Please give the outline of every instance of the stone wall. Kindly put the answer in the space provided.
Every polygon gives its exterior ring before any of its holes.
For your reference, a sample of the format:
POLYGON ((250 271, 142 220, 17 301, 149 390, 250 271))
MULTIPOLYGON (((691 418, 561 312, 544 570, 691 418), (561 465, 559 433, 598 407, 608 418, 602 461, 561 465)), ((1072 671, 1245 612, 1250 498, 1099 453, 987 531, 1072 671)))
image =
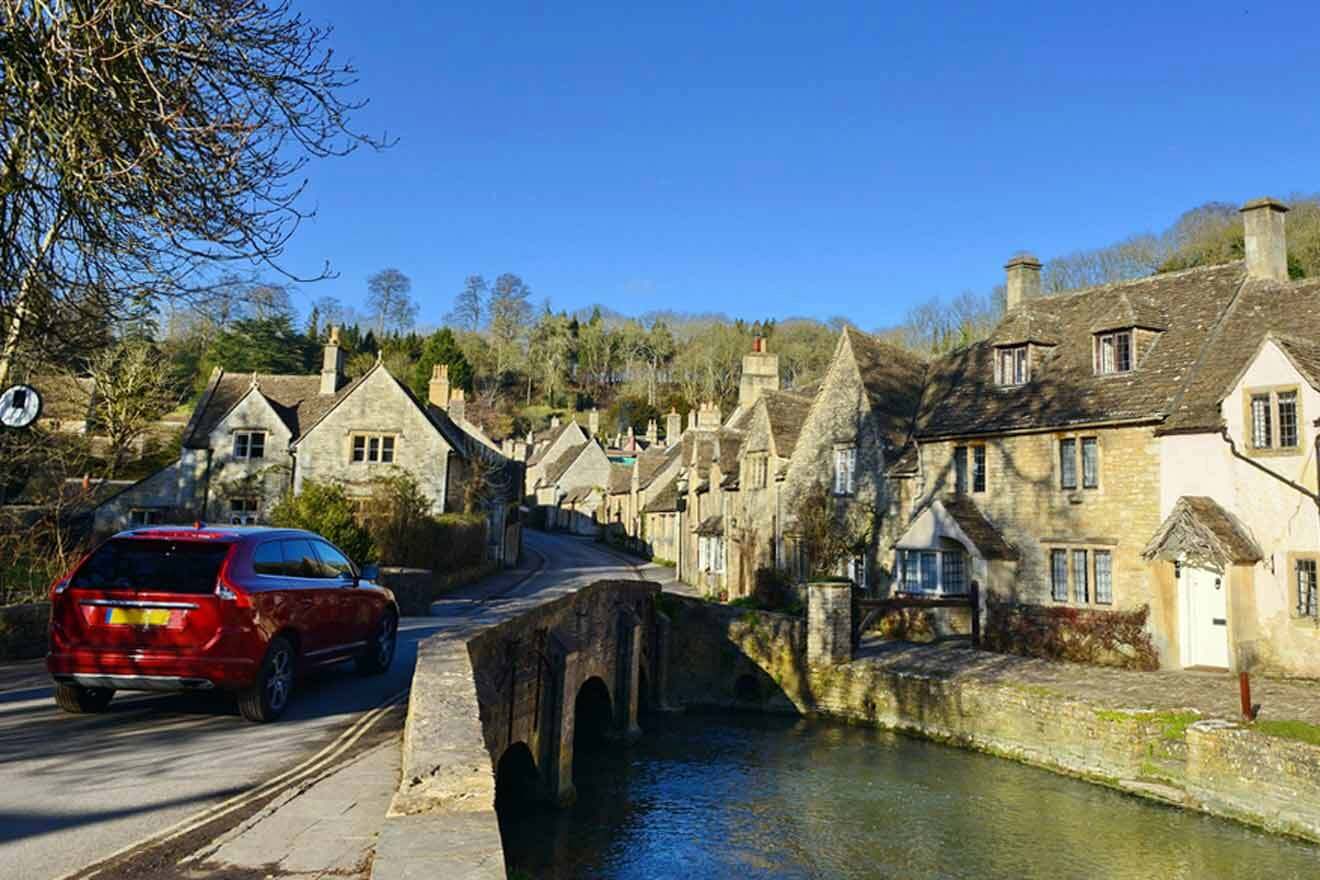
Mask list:
POLYGON ((1320 747, 1266 736, 1237 724, 1200 718, 1197 713, 1099 706, 1036 687, 983 679, 942 668, 900 669, 870 657, 834 664, 808 662, 806 624, 778 614, 709 605, 697 599, 666 595, 663 601, 673 634, 667 697, 678 705, 755 708, 825 716, 897 730, 967 748, 973 748, 1114 787, 1135 794, 1320 842, 1320 747))

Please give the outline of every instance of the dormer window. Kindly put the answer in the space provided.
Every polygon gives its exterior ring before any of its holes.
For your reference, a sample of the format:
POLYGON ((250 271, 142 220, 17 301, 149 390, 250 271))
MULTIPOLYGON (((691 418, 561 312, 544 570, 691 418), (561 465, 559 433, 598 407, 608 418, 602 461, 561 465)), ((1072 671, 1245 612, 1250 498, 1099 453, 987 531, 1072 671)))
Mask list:
POLYGON ((998 347, 995 351, 996 384, 1003 386, 1019 386, 1027 384, 1030 378, 1028 346, 1024 344, 1020 345, 998 347))
POLYGON ((1096 334, 1095 361, 1095 373, 1101 375, 1127 372, 1133 369, 1133 334, 1131 330, 1096 334))

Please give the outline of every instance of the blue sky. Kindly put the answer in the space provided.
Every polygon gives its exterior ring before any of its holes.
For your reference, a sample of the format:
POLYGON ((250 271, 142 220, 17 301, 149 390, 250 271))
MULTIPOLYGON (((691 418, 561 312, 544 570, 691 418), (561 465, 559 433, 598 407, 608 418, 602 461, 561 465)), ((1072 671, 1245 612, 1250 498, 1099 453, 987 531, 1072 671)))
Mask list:
POLYGON ((995 285, 1010 254, 1026 248, 1044 258, 1164 228, 1196 203, 1320 189, 1320 20, 1311 4, 1118 3, 980 4, 670 4, 651 10, 632 4, 451 4, 392 0, 301 0, 311 18, 335 25, 334 46, 361 69, 362 128, 399 138, 393 149, 314 164, 308 195, 319 216, 301 228, 284 261, 294 271, 314 272, 326 258, 341 277, 303 288, 300 305, 322 294, 360 305, 369 273, 393 265, 412 277, 423 323, 438 323, 468 274, 516 272, 558 308, 602 302, 630 314, 656 309, 721 310, 743 318, 846 315, 865 328, 895 324, 912 303, 995 285))

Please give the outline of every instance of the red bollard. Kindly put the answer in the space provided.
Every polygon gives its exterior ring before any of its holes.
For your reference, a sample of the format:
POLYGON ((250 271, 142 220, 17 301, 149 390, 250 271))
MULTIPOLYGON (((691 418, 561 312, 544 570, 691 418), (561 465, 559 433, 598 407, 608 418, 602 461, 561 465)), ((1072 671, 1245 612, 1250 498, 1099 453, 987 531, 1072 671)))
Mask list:
POLYGON ((1249 674, 1245 671, 1239 673, 1239 685, 1242 715, 1244 720, 1251 722, 1255 720, 1256 714, 1256 707, 1252 706, 1250 687, 1249 674))

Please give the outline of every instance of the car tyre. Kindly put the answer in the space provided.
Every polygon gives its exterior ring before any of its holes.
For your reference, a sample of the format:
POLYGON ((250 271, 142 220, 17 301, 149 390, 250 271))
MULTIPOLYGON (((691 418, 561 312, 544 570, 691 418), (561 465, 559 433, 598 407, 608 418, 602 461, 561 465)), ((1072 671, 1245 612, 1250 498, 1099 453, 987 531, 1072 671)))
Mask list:
POLYGON ((392 664, 397 644, 398 621, 396 615, 390 611, 386 611, 374 629, 373 635, 364 652, 357 660, 358 671, 365 675, 383 674, 392 664))
POLYGON ((271 640, 253 685, 238 693, 238 704, 240 712, 245 719, 257 723, 267 723, 275 720, 285 711, 292 696, 295 677, 296 655, 292 643, 283 636, 271 640))
POLYGON ((78 714, 99 713, 107 709, 115 693, 114 689, 106 688, 92 688, 70 683, 57 683, 55 687, 55 699, 58 706, 67 713, 78 714))

